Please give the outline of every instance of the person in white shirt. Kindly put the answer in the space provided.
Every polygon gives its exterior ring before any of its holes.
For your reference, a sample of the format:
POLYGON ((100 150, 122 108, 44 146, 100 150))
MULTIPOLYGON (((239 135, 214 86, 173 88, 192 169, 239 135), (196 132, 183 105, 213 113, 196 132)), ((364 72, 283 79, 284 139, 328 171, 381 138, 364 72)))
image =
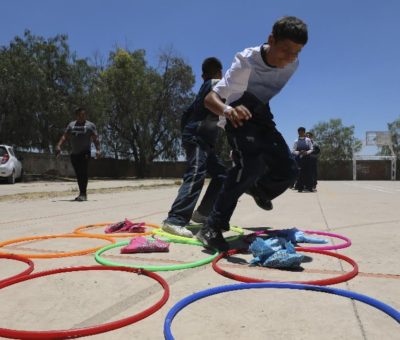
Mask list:
POLYGON ((221 251, 229 250, 229 246, 222 235, 222 230, 229 230, 229 222, 240 196, 249 190, 254 194, 253 188, 261 192, 265 200, 271 200, 281 194, 293 184, 297 174, 297 170, 294 159, 283 137, 276 128, 268 102, 282 89, 298 67, 298 56, 308 39, 307 25, 301 20, 292 16, 279 19, 274 25, 267 43, 260 46, 248 48, 241 52, 237 53, 230 68, 205 99, 205 106, 214 113, 225 118, 227 136, 232 150, 234 165, 230 170, 207 221, 196 235, 197 239, 201 241, 205 247, 216 248, 221 251))

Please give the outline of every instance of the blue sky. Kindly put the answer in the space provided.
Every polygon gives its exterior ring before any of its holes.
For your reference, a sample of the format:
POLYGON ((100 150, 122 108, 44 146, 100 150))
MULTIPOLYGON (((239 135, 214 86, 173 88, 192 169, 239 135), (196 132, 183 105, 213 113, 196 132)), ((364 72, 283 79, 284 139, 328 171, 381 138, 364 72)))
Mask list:
MULTIPOLYGON (((30 29, 33 34, 48 37, 61 33, 68 34, 70 47, 81 58, 92 58, 97 52, 106 60, 109 52, 117 46, 132 49, 146 49, 149 64, 155 65, 160 51, 173 47, 176 53, 191 65, 196 76, 195 92, 201 86, 201 62, 205 57, 216 56, 222 61, 225 69, 231 64, 234 54, 247 47, 259 45, 266 41, 275 20, 284 15, 294 15, 303 19, 309 26, 309 41, 300 56, 300 67, 288 84, 270 103, 278 128, 291 146, 297 135, 297 126, 311 128, 314 124, 334 118, 341 118, 345 126, 355 125, 355 136, 365 141, 365 131, 387 130, 387 124, 400 117, 400 26, 397 21, 400 11, 400 1, 396 0, 300 0, 204 0, 200 1, 182 0, 151 0, 141 1, 115 0, 111 1, 93 0, 43 0, 31 1, 30 0, 0 1, 0 45, 6 45, 17 35, 22 35, 25 29, 30 29)), ((370 147, 364 149, 363 154, 375 153, 370 147)))

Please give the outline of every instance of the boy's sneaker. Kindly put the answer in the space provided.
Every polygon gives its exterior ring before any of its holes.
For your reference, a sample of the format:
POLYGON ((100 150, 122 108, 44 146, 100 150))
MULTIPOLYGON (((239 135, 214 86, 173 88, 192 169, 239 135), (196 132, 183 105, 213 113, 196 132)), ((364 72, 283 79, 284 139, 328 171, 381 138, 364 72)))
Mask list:
POLYGON ((195 222, 195 223, 204 224, 206 222, 207 218, 207 217, 198 212, 198 210, 196 210, 195 212, 194 210, 193 216, 192 214, 191 220, 195 222))
POLYGON ((263 199, 257 196, 252 196, 257 205, 261 208, 265 210, 272 210, 273 208, 272 202, 269 200, 263 199))
POLYGON ((194 236, 201 242, 202 242, 205 247, 216 249, 221 252, 224 252, 229 250, 229 245, 226 241, 222 235, 221 231, 217 231, 210 228, 204 228, 204 227, 194 236))
POLYGON ((83 194, 81 194, 75 198, 75 201, 87 201, 87 196, 83 194))
POLYGON ((261 208, 265 210, 272 210, 273 208, 272 202, 271 201, 260 197, 257 193, 253 186, 246 191, 247 192, 245 193, 251 196, 252 196, 256 204, 261 208))
POLYGON ((174 235, 181 236, 185 237, 192 238, 193 236, 192 232, 186 228, 182 226, 174 225, 167 222, 163 222, 162 229, 162 230, 166 232, 174 235))

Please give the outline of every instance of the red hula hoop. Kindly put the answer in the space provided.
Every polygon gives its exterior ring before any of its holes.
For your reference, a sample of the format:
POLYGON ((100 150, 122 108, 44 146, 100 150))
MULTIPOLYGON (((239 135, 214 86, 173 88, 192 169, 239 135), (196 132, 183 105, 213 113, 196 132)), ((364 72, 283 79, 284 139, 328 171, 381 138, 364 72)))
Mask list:
POLYGON ((160 300, 152 306, 132 316, 119 320, 95 326, 74 329, 64 330, 36 331, 13 330, 13 329, 0 328, 0 336, 16 339, 66 339, 75 338, 102 333, 120 328, 129 325, 145 318, 160 309, 167 301, 169 297, 169 287, 166 281, 160 276, 154 273, 141 269, 122 267, 94 266, 82 266, 78 267, 61 268, 37 273, 30 275, 7 281, 7 282, 0 284, 0 289, 4 288, 11 285, 36 278, 61 273, 79 271, 106 270, 131 272, 145 275, 157 281, 164 289, 164 293, 160 300))
POLYGON ((329 256, 337 258, 345 261, 353 266, 353 270, 349 272, 339 276, 327 279, 320 280, 302 281, 281 281, 265 280, 248 277, 235 274, 227 271, 223 269, 218 266, 218 261, 224 257, 233 255, 239 253, 243 253, 243 250, 234 249, 219 255, 213 260, 212 265, 213 269, 218 273, 226 277, 234 280, 248 283, 259 282, 283 282, 316 285, 324 286, 331 285, 344 282, 349 280, 355 277, 358 273, 358 266, 356 262, 350 258, 343 255, 327 251, 320 250, 316 250, 302 249, 297 248, 295 249, 301 252, 315 253, 329 256))
POLYGON ((28 275, 34 270, 34 266, 33 262, 29 259, 24 257, 13 254, 0 254, 0 258, 10 259, 15 260, 26 263, 29 267, 27 269, 20 273, 16 275, 0 280, 0 285, 10 280, 18 278, 23 276, 28 275))

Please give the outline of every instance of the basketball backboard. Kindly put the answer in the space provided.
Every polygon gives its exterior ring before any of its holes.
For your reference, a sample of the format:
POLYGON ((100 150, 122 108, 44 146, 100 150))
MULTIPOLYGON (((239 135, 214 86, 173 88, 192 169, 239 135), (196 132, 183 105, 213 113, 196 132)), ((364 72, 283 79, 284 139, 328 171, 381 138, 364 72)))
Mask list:
POLYGON ((391 135, 389 131, 367 131, 366 134, 366 145, 369 146, 387 146, 392 145, 391 135))

